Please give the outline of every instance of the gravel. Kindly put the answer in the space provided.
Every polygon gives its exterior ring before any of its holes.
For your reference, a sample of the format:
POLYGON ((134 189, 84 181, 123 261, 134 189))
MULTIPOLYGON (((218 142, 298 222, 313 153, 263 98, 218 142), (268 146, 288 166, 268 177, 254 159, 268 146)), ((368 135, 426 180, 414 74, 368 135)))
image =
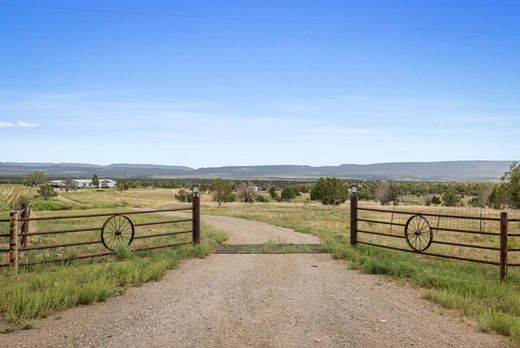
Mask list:
POLYGON ((319 244, 319 238, 313 235, 297 232, 291 229, 275 226, 265 223, 237 218, 221 216, 211 216, 206 215, 202 216, 202 223, 210 224, 225 231, 228 235, 227 244, 258 244, 267 242, 273 240, 289 244, 319 244))
MULTIPOLYGON (((479 332, 474 323, 449 312, 421 298, 422 290, 400 285, 385 277, 364 274, 350 269, 345 261, 333 260, 328 254, 292 254, 288 255, 212 255, 205 259, 194 259, 183 262, 179 268, 170 272, 160 281, 129 289, 125 295, 112 298, 105 302, 71 309, 47 319, 35 321, 35 329, 0 335, 0 347, 283 347, 484 347, 488 348, 510 346, 510 341, 496 335, 479 332)), ((279 235, 293 242, 291 232, 273 231, 278 228, 264 224, 231 218, 205 217, 205 221, 229 230, 235 244, 238 240, 258 242, 273 235, 279 235)))
MULTIPOLYGON (((259 244, 272 240, 287 244, 319 244, 319 238, 310 234, 301 233, 290 229, 272 225, 266 223, 231 217, 223 216, 201 215, 202 223, 209 224, 221 229, 227 233, 229 239, 224 243, 236 245, 259 244)), ((180 212, 163 213, 164 214, 174 216, 190 217, 190 215, 180 212)))

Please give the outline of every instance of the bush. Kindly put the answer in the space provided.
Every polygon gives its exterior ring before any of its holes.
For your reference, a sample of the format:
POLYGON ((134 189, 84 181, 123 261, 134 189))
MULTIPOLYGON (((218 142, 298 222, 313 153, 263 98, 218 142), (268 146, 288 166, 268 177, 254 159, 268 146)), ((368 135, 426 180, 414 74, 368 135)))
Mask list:
POLYGON ((340 179, 327 177, 328 178, 320 178, 318 182, 315 185, 311 192, 311 200, 318 200, 327 205, 338 205, 346 201, 348 197, 348 188, 340 179))
POLYGON ((289 201, 297 197, 297 193, 294 187, 290 186, 288 186, 284 188, 283 189, 281 193, 281 199, 285 201, 289 201))
POLYGON ((431 203, 435 205, 437 205, 441 204, 441 199, 438 197, 434 195, 431 199, 431 203))
POLYGON ((175 195, 175 199, 176 199, 180 202, 192 202, 193 200, 193 195, 192 193, 182 189, 176 194, 175 195))
POLYGON ((266 197, 262 195, 258 195, 257 197, 256 195, 255 201, 258 202, 265 203, 269 202, 269 199, 266 197))
POLYGON ((45 184, 46 185, 41 185, 38 191, 38 193, 42 198, 46 200, 50 198, 51 197, 57 196, 57 194, 52 186, 45 184))
POLYGON ((117 181, 116 185, 116 189, 121 192, 127 191, 129 188, 129 186, 127 182, 121 179, 117 181))
POLYGON ((443 194, 442 198, 443 204, 444 206, 453 207, 458 205, 461 203, 462 199, 461 195, 459 194, 454 191, 448 191, 443 194))
POLYGON ((217 177, 209 187, 209 190, 213 192, 212 200, 218 202, 219 207, 224 202, 228 202, 232 201, 232 198, 237 198, 233 194, 231 185, 226 181, 217 177))
POLYGON ((247 182, 249 183, 243 183, 238 187, 237 192, 238 197, 244 201, 245 202, 253 203, 254 202, 257 195, 257 187, 252 183, 247 182))
POLYGON ((66 210, 70 210, 74 208, 74 205, 70 203, 61 201, 56 199, 50 199, 46 200, 42 199, 35 199, 32 203, 32 208, 36 211, 49 211, 66 210))

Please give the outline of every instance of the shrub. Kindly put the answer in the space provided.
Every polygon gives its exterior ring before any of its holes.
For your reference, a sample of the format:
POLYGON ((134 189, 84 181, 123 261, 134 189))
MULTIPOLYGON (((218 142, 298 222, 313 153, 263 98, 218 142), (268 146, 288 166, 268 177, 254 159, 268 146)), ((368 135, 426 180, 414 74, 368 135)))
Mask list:
POLYGON ((283 189, 281 193, 281 199, 285 201, 289 201, 297 197, 297 193, 294 187, 290 186, 288 186, 284 188, 283 189))
POLYGON ((452 207, 456 206, 461 203, 462 199, 461 195, 452 190, 445 192, 442 197, 443 205, 450 207, 452 207))
POLYGON ((336 178, 326 177, 328 178, 320 178, 313 188, 311 192, 311 200, 320 200, 323 204, 332 205, 338 205, 346 201, 348 197, 348 188, 340 179, 336 178))
POLYGON ((57 196, 57 194, 52 186, 45 184, 46 185, 41 185, 38 191, 38 193, 42 198, 46 200, 50 198, 50 197, 57 196))
POLYGON ((129 186, 127 182, 121 179, 117 181, 116 185, 116 189, 121 192, 126 191, 128 190, 129 186))
POLYGON ((226 181, 222 179, 218 178, 213 181, 209 188, 213 193, 212 199, 217 202, 220 207, 223 202, 230 202, 232 197, 232 188, 230 184, 226 181))
POLYGON ((431 203, 435 205, 437 205, 441 204, 441 199, 438 197, 434 195, 431 199, 431 203))
POLYGON ((258 202, 265 203, 269 202, 269 199, 266 197, 262 195, 258 195, 257 197, 256 195, 255 201, 258 202))
POLYGON ((182 189, 181 190, 180 189, 176 195, 175 193, 175 199, 176 199, 180 202, 192 202, 193 198, 193 194, 192 193, 182 189))
POLYGON ((35 199, 32 203, 32 208, 36 211, 50 211, 65 210, 69 210, 74 208, 74 205, 70 203, 61 201, 56 199, 51 199, 47 200, 41 199, 35 199))
POLYGON ((254 184, 250 183, 243 183, 238 187, 237 192, 238 197, 244 201, 245 202, 253 203, 254 202, 257 195, 257 188, 254 184))

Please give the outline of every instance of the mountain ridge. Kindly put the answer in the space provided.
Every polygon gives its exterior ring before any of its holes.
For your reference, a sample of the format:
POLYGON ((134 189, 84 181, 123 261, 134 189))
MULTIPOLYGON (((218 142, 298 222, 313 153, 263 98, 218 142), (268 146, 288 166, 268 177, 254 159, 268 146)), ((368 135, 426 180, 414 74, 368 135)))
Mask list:
POLYGON ((413 162, 394 162, 367 164, 342 164, 338 166, 280 165, 229 166, 193 168, 185 166, 142 164, 116 163, 107 165, 100 165, 80 163, 62 163, 0 162, 0 176, 22 176, 31 171, 39 170, 45 172, 48 177, 90 177, 95 174, 102 177, 153 178, 211 178, 220 177, 236 179, 314 179, 324 176, 333 176, 348 179, 371 180, 458 181, 498 181, 512 161, 465 160, 461 161, 413 162))

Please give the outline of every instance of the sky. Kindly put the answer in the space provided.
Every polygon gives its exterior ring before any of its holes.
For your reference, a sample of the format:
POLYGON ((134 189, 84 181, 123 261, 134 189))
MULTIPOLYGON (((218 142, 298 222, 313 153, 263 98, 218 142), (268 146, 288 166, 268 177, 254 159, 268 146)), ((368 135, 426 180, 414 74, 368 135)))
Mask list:
POLYGON ((519 160, 520 143, 520 1, 372 1, 282 1, 130 1, 0 0, 0 162, 148 163, 197 167, 278 164, 334 165, 345 163, 370 163, 404 161, 481 160, 519 160))

